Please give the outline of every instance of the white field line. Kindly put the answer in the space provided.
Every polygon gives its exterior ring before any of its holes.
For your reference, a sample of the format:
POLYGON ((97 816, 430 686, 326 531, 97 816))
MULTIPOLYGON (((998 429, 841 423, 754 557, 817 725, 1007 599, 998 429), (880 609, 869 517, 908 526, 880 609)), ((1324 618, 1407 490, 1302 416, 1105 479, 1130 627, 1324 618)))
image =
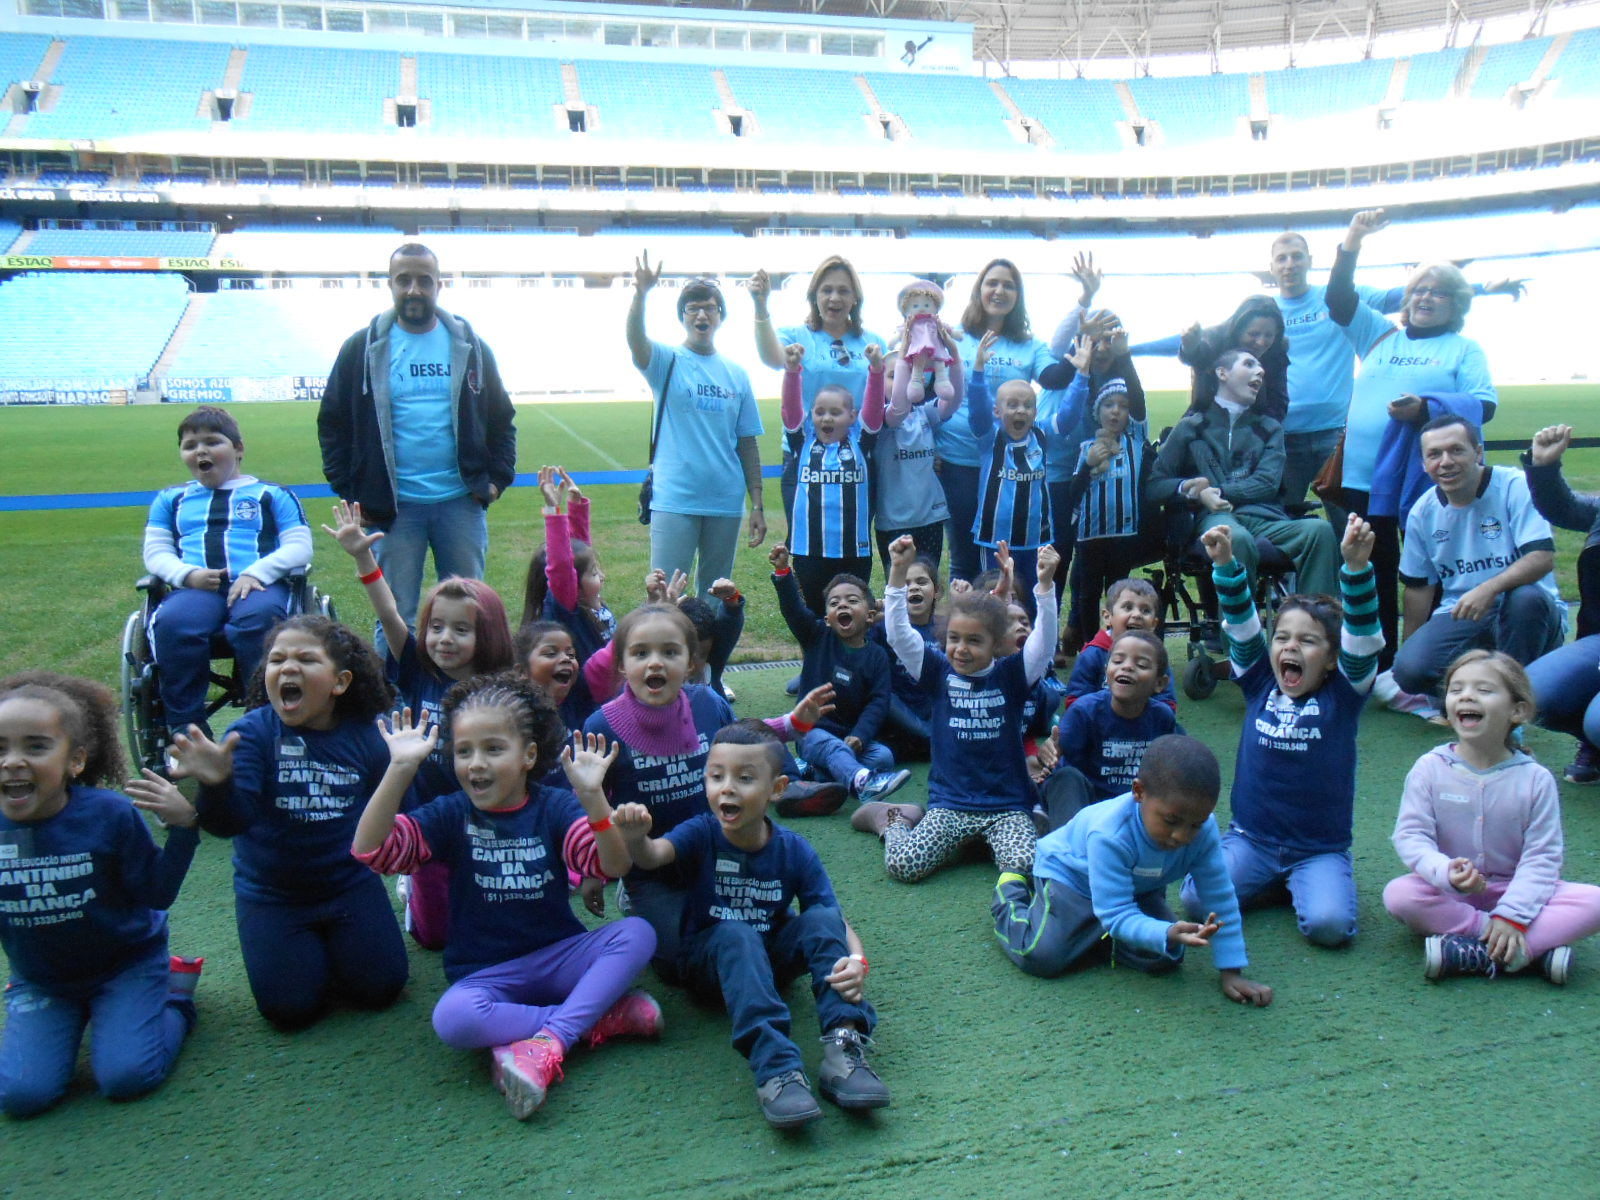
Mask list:
POLYGON ((582 445, 589 449, 602 460, 614 469, 621 470, 626 469, 625 465, 591 441, 585 438, 570 426, 543 407, 535 407, 535 410, 582 445))

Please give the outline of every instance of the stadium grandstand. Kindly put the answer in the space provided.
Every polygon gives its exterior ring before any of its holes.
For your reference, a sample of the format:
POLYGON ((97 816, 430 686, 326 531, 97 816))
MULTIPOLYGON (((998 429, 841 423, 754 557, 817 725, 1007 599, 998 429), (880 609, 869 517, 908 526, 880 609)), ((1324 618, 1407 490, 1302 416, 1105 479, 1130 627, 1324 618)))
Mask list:
MULTIPOLYGON (((737 283, 765 267, 791 309, 817 260, 845 253, 866 278, 870 325, 892 328, 891 297, 911 273, 946 278, 951 310, 985 259, 1011 256, 1025 269, 1035 320, 1050 325, 1070 302, 1072 255, 1091 249, 1108 271, 1104 302, 1139 316, 1135 337, 1164 335, 1230 310, 1240 294, 1260 287, 1272 233, 1303 228, 1324 268, 1351 209, 1386 205, 1408 228, 1362 256, 1363 280, 1392 285, 1423 258, 1469 259, 1472 279, 1533 278, 1545 303, 1504 307, 1474 330, 1506 383, 1583 378, 1583 305, 1554 302, 1586 286, 1600 254, 1600 12, 1590 4, 1456 3, 1334 3, 1309 16, 1298 4, 935 3, 563 4, 558 10, 493 1, 0 0, 0 310, 33 346, 72 346, 70 373, 38 366, 52 355, 0 354, 0 396, 12 402, 289 398, 315 395, 340 338, 383 306, 386 257, 399 240, 417 236, 438 251, 450 306, 469 316, 501 351, 506 378, 519 394, 643 395, 623 354, 552 364, 526 332, 586 326, 619 345, 635 253, 650 246, 676 278, 707 272, 737 283), (1535 358, 1514 352, 1537 329, 1548 349, 1535 358)), ((723 349, 754 367, 750 339, 727 337, 723 349)), ((1180 377, 1153 363, 1152 383, 1172 386, 1180 377)))

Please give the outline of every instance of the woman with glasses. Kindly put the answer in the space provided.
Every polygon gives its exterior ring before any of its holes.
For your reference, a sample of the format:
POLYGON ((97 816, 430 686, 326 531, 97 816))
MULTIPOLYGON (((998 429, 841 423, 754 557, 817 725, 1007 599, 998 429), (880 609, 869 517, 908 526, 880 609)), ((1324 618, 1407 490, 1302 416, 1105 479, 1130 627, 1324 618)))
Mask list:
POLYGON ((726 314, 724 297, 711 279, 690 279, 677 294, 677 313, 686 334, 682 346, 652 342, 645 332, 644 309, 647 294, 659 281, 663 266, 650 267, 647 254, 636 261, 634 295, 626 318, 626 337, 635 367, 644 374, 658 400, 659 418, 651 504, 651 567, 668 573, 695 571, 695 590, 708 598, 713 582, 732 573, 746 493, 750 501, 749 547, 759 546, 766 537, 758 440, 764 429, 746 371, 715 351, 714 337, 726 314))
MULTIPOLYGON (((763 364, 777 371, 785 368, 784 347, 795 343, 805 347, 801 376, 803 412, 810 414, 817 390, 826 386, 842 386, 860 403, 865 394, 868 370, 865 347, 874 343, 887 354, 885 339, 863 328, 861 320, 863 293, 860 279, 848 260, 833 254, 818 264, 804 293, 809 309, 802 325, 775 327, 768 310, 771 285, 766 270, 758 270, 748 284, 755 308, 756 348, 763 364)), ((792 523, 797 470, 796 459, 786 442, 781 487, 786 523, 792 523)))
POLYGON ((1388 215, 1380 209, 1358 212, 1351 221, 1327 285, 1326 301, 1331 319, 1341 327, 1361 361, 1349 409, 1343 447, 1342 506, 1367 518, 1377 536, 1372 558, 1379 594, 1380 619, 1386 644, 1379 661, 1383 670, 1391 666, 1398 643, 1398 580, 1400 524, 1410 507, 1428 486, 1418 452, 1418 432, 1432 417, 1460 415, 1479 428, 1493 416, 1497 401, 1486 358, 1477 343, 1460 335, 1474 292, 1455 265, 1440 262, 1419 267, 1405 287, 1397 325, 1359 301, 1354 285, 1354 272, 1363 238, 1388 226, 1388 215))

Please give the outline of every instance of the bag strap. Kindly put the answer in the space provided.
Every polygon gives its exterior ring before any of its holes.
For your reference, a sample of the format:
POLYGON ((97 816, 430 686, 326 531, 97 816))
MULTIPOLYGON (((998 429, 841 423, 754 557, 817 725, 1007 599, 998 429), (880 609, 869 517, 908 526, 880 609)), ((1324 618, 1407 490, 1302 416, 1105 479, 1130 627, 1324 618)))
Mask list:
POLYGON ((659 393, 656 397, 649 447, 649 466, 652 467, 659 439, 661 424, 664 418, 667 392, 676 366, 677 355, 674 349, 671 362, 659 393))

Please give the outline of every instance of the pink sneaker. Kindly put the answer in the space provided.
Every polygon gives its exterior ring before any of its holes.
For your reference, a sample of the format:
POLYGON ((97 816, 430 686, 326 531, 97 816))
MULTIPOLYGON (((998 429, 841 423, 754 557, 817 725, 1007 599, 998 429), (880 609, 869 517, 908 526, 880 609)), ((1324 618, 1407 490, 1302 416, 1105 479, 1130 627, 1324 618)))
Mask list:
POLYGON ((496 1087, 504 1094, 509 1110, 517 1120, 526 1120, 542 1105, 550 1085, 564 1078, 561 1068, 564 1052, 556 1041, 544 1034, 494 1048, 492 1054, 492 1076, 496 1087))
POLYGON ((618 1037, 631 1037, 651 1039, 659 1038, 664 1030, 664 1019, 660 1005, 643 989, 634 989, 627 992, 614 1003, 585 1036, 585 1040, 591 1048, 618 1037))

